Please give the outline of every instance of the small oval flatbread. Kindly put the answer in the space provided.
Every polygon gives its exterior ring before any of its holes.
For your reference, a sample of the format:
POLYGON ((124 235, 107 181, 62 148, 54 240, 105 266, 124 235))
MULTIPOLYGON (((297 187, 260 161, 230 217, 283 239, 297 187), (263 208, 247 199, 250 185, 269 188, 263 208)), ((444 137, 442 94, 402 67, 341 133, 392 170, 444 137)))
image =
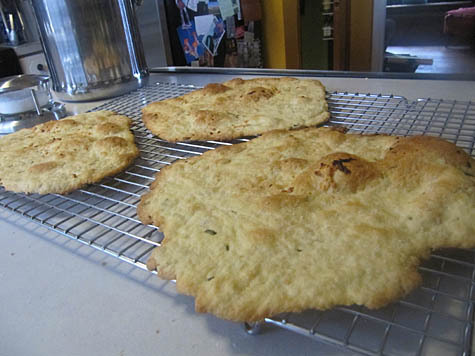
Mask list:
POLYGON ((65 194, 88 184, 100 181, 104 177, 116 174, 126 168, 138 156, 139 152, 134 142, 134 137, 130 129, 131 120, 127 117, 108 111, 100 111, 81 114, 42 124, 10 134, 0 139, 0 184, 7 189, 15 192, 36 193, 44 194, 51 193, 65 194))
POLYGON ((317 80, 309 80, 284 77, 282 78, 259 78, 248 80, 243 80, 238 78, 219 84, 209 84, 204 88, 179 97, 151 103, 144 108, 142 118, 147 128, 154 134, 170 142, 193 140, 227 140, 247 136, 255 136, 274 129, 289 129, 313 126, 326 122, 330 117, 325 96, 325 87, 317 80))

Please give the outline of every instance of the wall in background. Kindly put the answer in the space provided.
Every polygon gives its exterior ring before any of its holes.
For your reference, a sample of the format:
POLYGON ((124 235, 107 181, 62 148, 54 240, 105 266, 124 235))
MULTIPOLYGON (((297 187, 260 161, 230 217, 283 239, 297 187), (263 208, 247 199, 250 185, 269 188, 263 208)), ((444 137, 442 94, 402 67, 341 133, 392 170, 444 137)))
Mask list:
POLYGON ((263 40, 264 66, 267 68, 290 69, 297 69, 301 68, 300 42, 300 25, 299 2, 294 0, 264 0, 261 2, 263 11, 263 40))

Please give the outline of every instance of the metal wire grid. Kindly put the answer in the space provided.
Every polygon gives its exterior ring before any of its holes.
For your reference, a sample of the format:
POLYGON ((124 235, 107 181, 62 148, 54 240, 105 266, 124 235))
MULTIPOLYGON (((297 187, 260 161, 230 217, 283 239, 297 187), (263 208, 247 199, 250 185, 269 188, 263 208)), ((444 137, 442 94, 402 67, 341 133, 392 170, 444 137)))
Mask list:
POLYGON ((368 94, 334 93, 328 96, 329 108, 332 115, 330 125, 338 124, 350 128, 350 132, 379 133, 401 135, 428 135, 440 137, 452 142, 465 149, 469 154, 474 155, 475 133, 475 103, 447 100, 420 99, 410 102, 402 97, 391 95, 387 96, 368 94))
MULTIPOLYGON (((130 117, 134 120, 132 128, 142 155, 125 172, 67 195, 30 195, 16 194, 0 189, 0 206, 9 209, 68 237, 112 255, 143 269, 150 252, 164 237, 156 227, 143 225, 136 217, 136 206, 157 172, 177 159, 193 156, 222 145, 229 145, 243 140, 223 143, 214 141, 171 144, 152 135, 144 128, 140 118, 140 109, 151 102, 188 93, 197 87, 172 84, 158 84, 145 87, 100 106, 94 110, 112 110, 130 117)), ((471 349, 475 272, 475 250, 447 250, 434 253, 431 258, 420 270, 424 278, 423 286, 405 298, 383 309, 371 310, 360 307, 338 307, 326 312, 312 311, 296 314, 287 314, 265 319, 265 323, 273 324, 336 346, 364 354, 405 355, 468 355, 471 349)), ((403 135, 422 134, 440 136, 455 143, 474 156, 475 126, 475 103, 424 99, 411 102, 400 96, 333 92, 327 95, 331 117, 329 125, 342 125, 354 132, 395 134, 403 135)))

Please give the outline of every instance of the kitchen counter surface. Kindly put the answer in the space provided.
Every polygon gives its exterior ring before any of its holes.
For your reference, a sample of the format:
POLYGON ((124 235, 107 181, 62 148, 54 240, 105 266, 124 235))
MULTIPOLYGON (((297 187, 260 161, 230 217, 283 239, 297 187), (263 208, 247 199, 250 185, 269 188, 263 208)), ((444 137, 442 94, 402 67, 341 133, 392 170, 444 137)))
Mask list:
MULTIPOLYGON (((308 355, 312 354, 343 355, 351 353, 276 327, 265 326, 260 335, 247 335, 241 325, 194 312, 192 298, 176 294, 174 283, 162 281, 150 273, 60 235, 5 209, 0 209, 0 244, 0 355, 267 355, 308 355)), ((328 89, 354 92, 399 94, 411 99, 426 97, 471 100, 475 91, 475 82, 348 78, 326 78, 320 78, 328 89)), ((199 85, 231 78, 227 75, 182 73, 160 69, 150 77, 150 83, 165 82, 199 85)), ((83 112, 99 105, 105 101, 90 103, 66 104, 69 113, 83 112)))
POLYGON ((289 76, 298 75, 304 77, 320 79, 329 92, 340 91, 353 93, 390 94, 402 96, 412 100, 420 98, 463 100, 475 100, 475 75, 468 75, 464 78, 461 74, 456 76, 459 80, 450 80, 451 75, 443 76, 419 75, 417 79, 400 78, 391 73, 382 73, 378 75, 371 73, 347 72, 322 72, 318 71, 276 70, 217 69, 201 68, 172 68, 155 68, 153 76, 160 81, 182 84, 190 84, 202 86, 210 82, 221 82, 233 77, 250 78, 263 75, 272 76, 289 76))
MULTIPOLYGON (((470 101, 475 101, 475 80, 422 79, 406 79, 369 77, 356 73, 348 73, 347 77, 339 75, 332 76, 326 72, 325 76, 319 75, 319 71, 301 71, 253 70, 239 69, 235 70, 229 69, 225 71, 206 68, 194 68, 166 67, 166 68, 153 68, 149 80, 149 84, 160 82, 188 85, 201 86, 214 82, 222 82, 237 77, 248 79, 262 75, 271 76, 289 76, 298 75, 303 77, 319 79, 326 87, 327 91, 338 91, 354 93, 363 93, 391 95, 399 95, 411 100, 423 98, 470 101)), ((105 100, 85 103, 68 103, 67 107, 70 113, 76 113, 88 110, 104 103, 105 100)))

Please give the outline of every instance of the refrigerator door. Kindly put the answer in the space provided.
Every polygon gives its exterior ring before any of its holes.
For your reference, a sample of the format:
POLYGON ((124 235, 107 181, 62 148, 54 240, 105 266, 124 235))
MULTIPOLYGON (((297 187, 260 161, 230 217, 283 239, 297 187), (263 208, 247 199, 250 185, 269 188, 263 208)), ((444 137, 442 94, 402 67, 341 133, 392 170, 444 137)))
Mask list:
POLYGON ((170 66, 174 65, 171 52, 169 36, 166 17, 164 0, 146 0, 136 6, 136 15, 145 55, 146 62, 149 68, 170 66))

